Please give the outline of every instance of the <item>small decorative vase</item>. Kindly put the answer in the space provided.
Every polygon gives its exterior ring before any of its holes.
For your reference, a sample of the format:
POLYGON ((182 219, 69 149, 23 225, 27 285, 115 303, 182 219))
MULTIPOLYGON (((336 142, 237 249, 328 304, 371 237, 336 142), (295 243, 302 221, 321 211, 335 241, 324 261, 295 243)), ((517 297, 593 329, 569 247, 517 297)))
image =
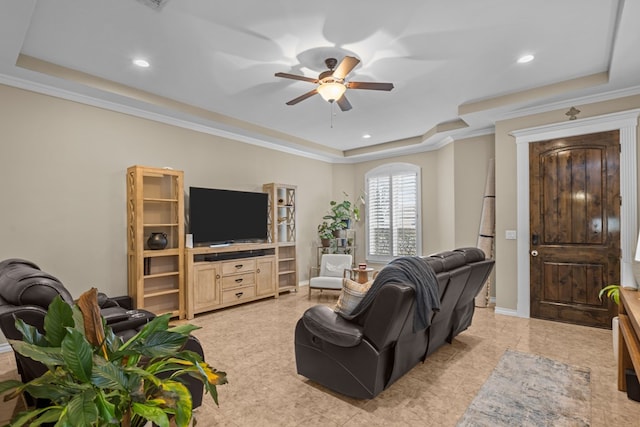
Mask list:
POLYGON ((160 250, 166 248, 168 242, 166 233, 160 232, 153 232, 150 236, 147 241, 147 245, 149 249, 156 250, 160 250))

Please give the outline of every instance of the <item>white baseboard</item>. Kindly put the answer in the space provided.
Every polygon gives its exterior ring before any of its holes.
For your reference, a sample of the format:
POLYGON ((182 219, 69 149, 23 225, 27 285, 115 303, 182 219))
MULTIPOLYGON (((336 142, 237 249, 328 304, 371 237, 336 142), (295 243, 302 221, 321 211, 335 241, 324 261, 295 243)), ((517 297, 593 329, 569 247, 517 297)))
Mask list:
POLYGON ((519 317, 517 311, 517 310, 503 308, 499 307, 495 307, 495 313, 497 314, 515 317, 519 317))
POLYGON ((9 343, 4 343, 0 344, 0 353, 12 352, 12 349, 9 343))

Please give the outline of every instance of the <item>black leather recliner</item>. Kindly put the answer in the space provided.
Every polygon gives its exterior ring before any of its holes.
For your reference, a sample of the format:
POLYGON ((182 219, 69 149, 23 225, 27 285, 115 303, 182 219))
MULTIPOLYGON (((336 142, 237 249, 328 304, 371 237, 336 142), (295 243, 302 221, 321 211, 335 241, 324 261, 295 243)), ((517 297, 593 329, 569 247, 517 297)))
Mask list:
POLYGON ((347 320, 325 305, 317 305, 308 309, 297 323, 295 331, 295 354, 298 373, 332 390, 348 396, 363 399, 373 398, 392 384, 426 357, 470 326, 475 307, 474 299, 488 277, 494 265, 494 260, 486 260, 483 252, 476 248, 464 248, 423 257, 437 275, 440 310, 433 313, 429 327, 414 332, 415 290, 405 283, 390 283, 383 286, 365 311, 352 320, 347 320))
MULTIPOLYGON (((8 259, 0 263, 0 328, 7 339, 22 340, 22 335, 15 327, 15 321, 17 317, 44 333, 44 318, 50 304, 58 294, 67 304, 74 304, 73 297, 59 280, 53 276, 44 272, 34 263, 21 259, 8 259)), ((127 297, 109 298, 103 294, 98 294, 98 302, 103 316, 115 334, 125 340, 133 336, 149 321, 155 317, 153 313, 143 310, 132 310, 131 299, 127 297)), ((23 382, 27 382, 42 375, 47 369, 44 365, 14 352, 18 371, 23 382)), ((192 394, 192 408, 198 407, 202 404, 203 384, 195 378, 186 375, 183 379, 192 394)), ((197 353, 204 359, 203 349, 198 340, 191 335, 184 348, 197 353)))

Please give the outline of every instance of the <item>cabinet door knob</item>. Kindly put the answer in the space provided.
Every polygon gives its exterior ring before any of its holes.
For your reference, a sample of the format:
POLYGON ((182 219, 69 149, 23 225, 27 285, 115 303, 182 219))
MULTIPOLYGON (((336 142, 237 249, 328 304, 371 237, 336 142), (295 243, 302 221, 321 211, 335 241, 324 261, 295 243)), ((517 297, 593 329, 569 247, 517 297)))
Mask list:
POLYGON ((243 266, 243 264, 238 264, 236 265, 235 266, 236 269, 241 269, 243 266))
POLYGON ((243 278, 239 278, 234 281, 237 283, 241 283, 243 280, 243 278))
POLYGON ((243 295, 243 292, 239 292, 234 295, 239 298, 243 295))
POLYGON ((257 269, 257 273, 260 273, 260 269, 257 269))
POLYGON ((220 279, 220 275, 218 273, 216 276, 216 279, 220 279))

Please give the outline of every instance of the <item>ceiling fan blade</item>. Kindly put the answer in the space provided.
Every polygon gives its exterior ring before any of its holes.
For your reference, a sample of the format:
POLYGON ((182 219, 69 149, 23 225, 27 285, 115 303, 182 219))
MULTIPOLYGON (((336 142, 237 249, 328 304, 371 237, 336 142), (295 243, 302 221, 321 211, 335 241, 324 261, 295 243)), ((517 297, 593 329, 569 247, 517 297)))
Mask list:
POLYGON ((393 89, 394 85, 391 83, 364 82, 348 82, 346 86, 350 89, 359 89, 376 90, 389 91, 393 89))
POLYGON ((343 94, 336 102, 342 111, 348 111, 352 109, 352 107, 350 103, 347 99, 345 95, 343 94))
POLYGON ((317 94, 317 88, 316 88, 312 90, 294 99, 293 99, 286 103, 288 105, 294 105, 316 94, 317 94))
POLYGON ((297 75, 286 73, 279 72, 274 74, 276 75, 274 76, 278 77, 291 79, 304 81, 313 83, 317 83, 319 81, 316 79, 304 76, 297 75))
POLYGON ((358 58, 353 57, 349 56, 345 56, 333 73, 333 77, 337 79, 344 79, 353 69, 360 61, 358 58))

